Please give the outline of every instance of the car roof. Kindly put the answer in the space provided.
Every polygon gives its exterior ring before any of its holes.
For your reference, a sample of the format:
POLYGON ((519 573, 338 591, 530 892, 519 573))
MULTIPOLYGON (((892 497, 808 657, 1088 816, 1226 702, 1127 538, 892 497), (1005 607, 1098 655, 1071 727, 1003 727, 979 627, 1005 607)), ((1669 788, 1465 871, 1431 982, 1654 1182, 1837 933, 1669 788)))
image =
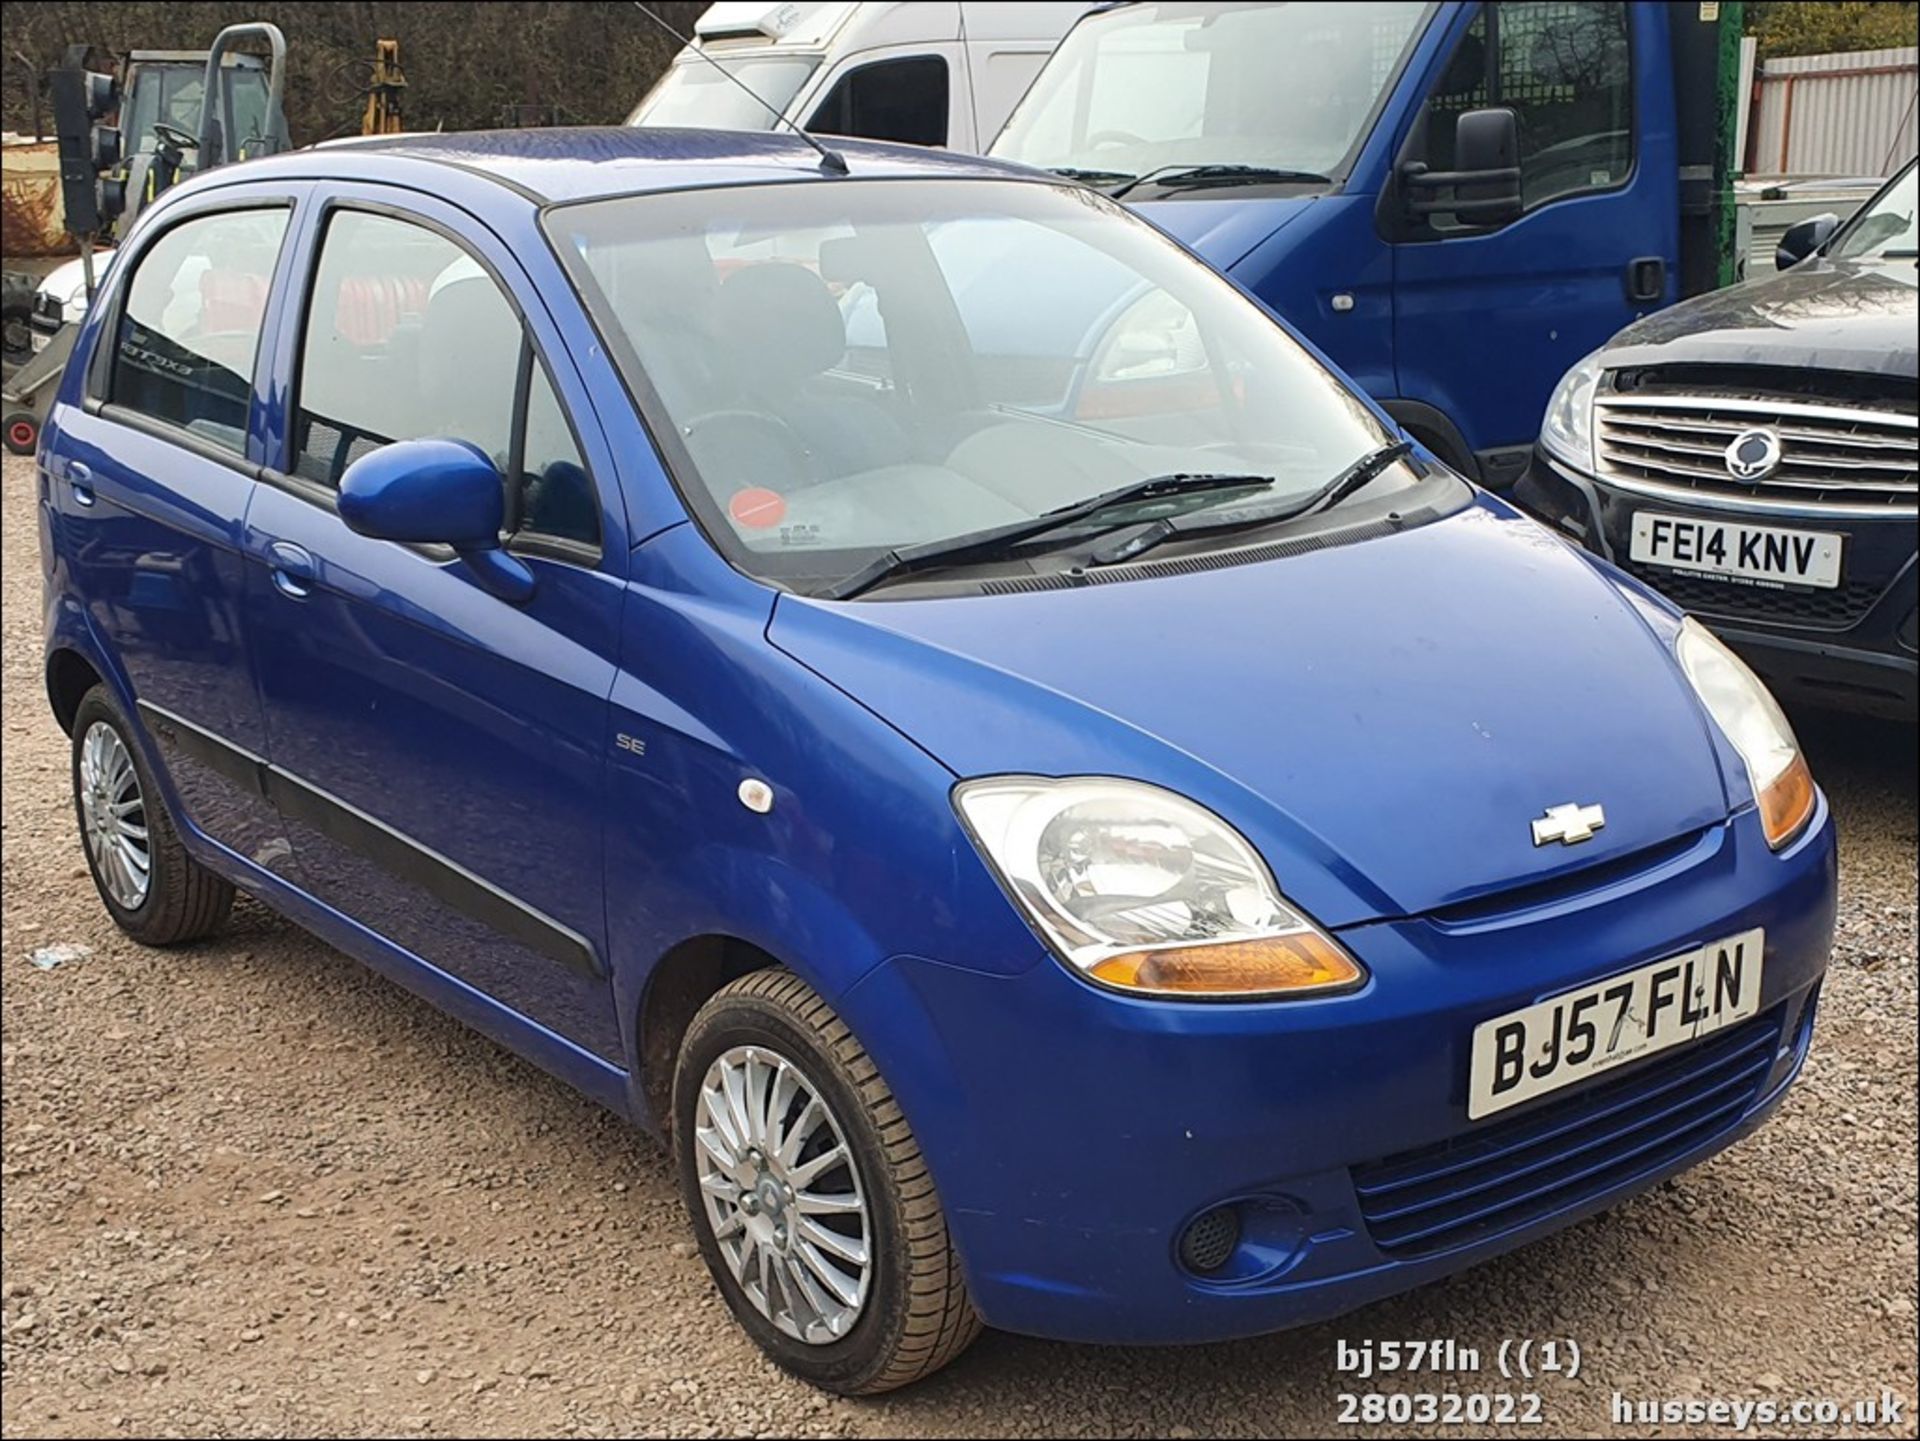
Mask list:
MULTIPOLYGON (((623 126, 588 128, 550 128, 371 137, 242 163, 226 172, 232 180, 283 177, 394 182, 420 178, 426 168, 482 174, 533 202, 549 203, 736 184, 831 179, 821 172, 819 154, 792 132, 765 133, 623 126)), ((1034 178, 1038 173, 1022 166, 939 150, 821 136, 821 143, 847 159, 851 178, 1034 178)))

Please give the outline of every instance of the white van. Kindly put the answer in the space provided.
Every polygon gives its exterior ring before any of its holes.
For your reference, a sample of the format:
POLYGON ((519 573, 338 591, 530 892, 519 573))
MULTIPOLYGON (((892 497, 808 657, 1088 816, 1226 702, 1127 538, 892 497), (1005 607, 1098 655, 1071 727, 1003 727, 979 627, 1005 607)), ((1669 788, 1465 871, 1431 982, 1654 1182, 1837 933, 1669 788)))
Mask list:
POLYGON ((695 22, 694 38, 628 117, 628 124, 765 131, 777 124, 773 115, 720 73, 717 63, 793 123, 814 132, 983 151, 1058 42, 1088 7, 1088 1, 1000 0, 996 3, 875 3, 716 3, 695 22))

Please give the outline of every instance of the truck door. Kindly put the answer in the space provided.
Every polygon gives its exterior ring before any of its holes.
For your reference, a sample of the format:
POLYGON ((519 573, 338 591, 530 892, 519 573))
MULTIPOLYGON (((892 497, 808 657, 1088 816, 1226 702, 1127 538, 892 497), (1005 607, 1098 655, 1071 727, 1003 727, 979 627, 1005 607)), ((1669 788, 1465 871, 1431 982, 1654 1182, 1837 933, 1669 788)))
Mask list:
POLYGON ((932 42, 884 51, 869 51, 847 58, 823 83, 825 92, 804 124, 810 132, 936 147, 972 148, 974 139, 962 52, 957 43, 932 42))
POLYGON ((1464 223, 1451 214, 1411 215, 1405 187, 1389 185, 1378 219, 1394 250, 1396 380, 1400 398, 1436 408, 1458 428, 1488 484, 1499 485, 1523 468, 1551 389, 1569 366, 1635 318, 1674 299, 1679 229, 1674 117, 1665 6, 1624 5, 1606 0, 1511 0, 1462 9, 1434 62, 1424 102, 1409 118, 1395 170, 1423 161, 1433 171, 1451 170, 1456 119, 1470 109, 1505 106, 1517 114, 1523 212, 1497 228, 1464 223))

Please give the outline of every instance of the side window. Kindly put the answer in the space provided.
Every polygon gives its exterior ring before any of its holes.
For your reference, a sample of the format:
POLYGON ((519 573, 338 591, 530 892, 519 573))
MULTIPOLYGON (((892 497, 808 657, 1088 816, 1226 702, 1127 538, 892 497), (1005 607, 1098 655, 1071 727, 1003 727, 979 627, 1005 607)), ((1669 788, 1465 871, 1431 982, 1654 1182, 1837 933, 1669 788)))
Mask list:
POLYGON ((328 222, 306 316, 295 416, 295 474, 335 488, 347 467, 366 452, 396 440, 433 436, 468 440, 493 457, 504 475, 508 467, 522 331, 511 305, 487 272, 457 245, 423 226, 376 214, 342 210, 328 222))
POLYGON ((568 422, 546 371, 528 349, 532 366, 527 404, 517 506, 510 517, 521 534, 598 545, 600 534, 598 500, 568 422))
POLYGON ((455 243, 423 226, 376 213, 340 211, 328 223, 308 304, 295 411, 295 474, 336 489, 348 465, 375 448, 399 440, 438 436, 469 441, 491 456, 503 477, 515 476, 505 495, 508 530, 595 545, 600 540, 597 496, 554 389, 505 293, 480 263, 455 243), (523 368, 528 368, 524 411, 516 405, 523 368))
POLYGON ((182 222, 165 233, 141 256, 131 276, 116 327, 106 399, 110 403, 178 427, 238 454, 244 454, 253 371, 275 263, 291 212, 281 208, 227 211, 182 222))
POLYGON ((821 133, 931 146, 946 145, 949 110, 949 82, 947 61, 939 56, 919 56, 880 61, 854 69, 841 77, 815 111, 808 128, 821 133))
POLYGON ((1490 105, 1512 107, 1518 120, 1522 199, 1528 209, 1568 195, 1613 188, 1625 182, 1633 166, 1633 105, 1627 7, 1598 0, 1554 0, 1550 3, 1486 4, 1474 19, 1428 103, 1429 162, 1435 170, 1453 169, 1455 123, 1460 112, 1490 105))

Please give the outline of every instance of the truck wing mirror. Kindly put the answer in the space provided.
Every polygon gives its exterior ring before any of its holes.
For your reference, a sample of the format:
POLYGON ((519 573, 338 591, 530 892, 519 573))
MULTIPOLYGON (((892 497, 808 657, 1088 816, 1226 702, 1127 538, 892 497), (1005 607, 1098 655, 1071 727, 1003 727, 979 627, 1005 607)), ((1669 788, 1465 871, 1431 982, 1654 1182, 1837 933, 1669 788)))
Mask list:
POLYGON ((1415 217, 1449 213, 1462 225, 1490 228, 1511 222, 1522 214, 1516 113, 1507 107, 1489 107, 1464 112, 1457 117, 1455 135, 1455 170, 1432 171, 1422 162, 1411 162, 1403 167, 1402 178, 1408 190, 1408 209, 1415 217))

